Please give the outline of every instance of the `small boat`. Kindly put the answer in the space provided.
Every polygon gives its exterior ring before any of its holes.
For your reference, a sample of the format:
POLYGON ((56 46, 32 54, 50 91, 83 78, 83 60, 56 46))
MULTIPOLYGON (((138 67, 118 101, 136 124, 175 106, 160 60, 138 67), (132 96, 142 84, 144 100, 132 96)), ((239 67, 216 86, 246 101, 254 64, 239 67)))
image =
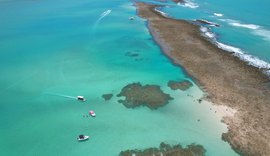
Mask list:
POLYGON ((90 115, 93 117, 97 116, 96 115, 94 111, 90 110, 89 112, 89 116, 90 115))
POLYGON ((80 136, 76 139, 79 141, 84 141, 90 138, 88 137, 90 136, 82 135, 78 135, 80 136))
POLYGON ((77 100, 85 102, 87 100, 82 96, 77 96, 77 100))
POLYGON ((134 20, 136 18, 132 17, 129 17, 129 20, 134 20))

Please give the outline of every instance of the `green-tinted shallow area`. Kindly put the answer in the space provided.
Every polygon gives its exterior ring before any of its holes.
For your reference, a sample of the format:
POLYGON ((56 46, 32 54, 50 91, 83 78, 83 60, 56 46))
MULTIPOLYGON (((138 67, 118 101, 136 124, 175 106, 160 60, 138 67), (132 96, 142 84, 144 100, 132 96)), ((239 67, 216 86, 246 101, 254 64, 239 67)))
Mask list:
POLYGON ((8 1, 0 2, 0 18, 1 22, 0 47, 0 130, 1 137, 0 142, 0 154, 9 156, 22 155, 54 156, 59 155, 93 155, 97 156, 118 155, 122 150, 153 147, 158 147, 161 142, 186 145, 193 143, 203 145, 209 156, 219 155, 229 156, 235 155, 228 143, 221 141, 221 134, 227 131, 226 126, 220 122, 220 117, 210 110, 211 104, 204 102, 200 104, 197 100, 203 96, 203 92, 195 85, 186 91, 173 91, 166 85, 169 80, 179 81, 188 80, 194 83, 181 67, 176 67, 162 53, 159 47, 152 39, 145 25, 145 21, 136 16, 135 8, 131 2, 122 0, 112 2, 103 0, 95 1, 82 0, 54 1, 8 1), (151 110, 146 107, 141 107, 133 109, 129 109, 117 102, 120 98, 116 97, 123 87, 132 82, 140 82, 144 85, 149 84, 159 85, 164 92, 171 95, 174 99, 167 105, 156 110, 151 110), (90 140, 83 142, 79 142, 75 139, 80 134, 90 135, 90 140), (101 96, 108 93, 115 94, 111 100, 105 101, 101 96), (84 95, 88 102, 80 102, 73 98, 79 95, 84 95), (88 110, 94 110, 97 116, 95 118, 82 116, 88 114, 88 110), (134 57, 126 56, 126 52, 134 52, 140 55, 134 57), (130 21, 129 16, 135 16, 135 20, 130 21))

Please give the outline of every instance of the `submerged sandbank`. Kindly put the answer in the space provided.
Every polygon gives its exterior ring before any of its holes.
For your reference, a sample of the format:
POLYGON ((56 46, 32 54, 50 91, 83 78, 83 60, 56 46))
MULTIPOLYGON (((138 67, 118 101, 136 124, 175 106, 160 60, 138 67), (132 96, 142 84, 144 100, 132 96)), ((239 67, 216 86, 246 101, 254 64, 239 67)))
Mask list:
POLYGON ((237 110, 234 116, 228 115, 222 119, 228 126, 228 133, 223 134, 222 138, 230 143, 233 149, 240 154, 245 155, 270 155, 270 113, 270 88, 266 86, 270 79, 259 69, 251 66, 213 44, 200 34, 199 26, 195 25, 188 21, 171 19, 154 10, 157 6, 144 3, 136 3, 139 15, 143 18, 147 19, 149 29, 155 40, 161 47, 163 51, 175 64, 183 66, 187 71, 207 93, 206 100, 211 100, 214 104, 226 106, 237 110))

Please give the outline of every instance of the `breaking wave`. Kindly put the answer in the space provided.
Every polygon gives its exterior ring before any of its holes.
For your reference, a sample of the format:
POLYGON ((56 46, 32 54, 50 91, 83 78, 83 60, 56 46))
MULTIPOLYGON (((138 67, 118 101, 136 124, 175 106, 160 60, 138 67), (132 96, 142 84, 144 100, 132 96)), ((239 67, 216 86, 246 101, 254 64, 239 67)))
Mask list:
POLYGON ((231 23, 228 23, 233 26, 246 28, 255 30, 256 29, 260 28, 259 27, 258 25, 250 24, 243 24, 235 22, 231 23))
POLYGON ((218 19, 221 21, 226 22, 230 25, 236 27, 238 27, 245 28, 253 31, 251 32, 255 35, 261 36, 262 37, 266 40, 270 41, 270 30, 268 30, 264 28, 261 26, 253 24, 244 24, 239 21, 230 19, 218 19))
POLYGON ((254 31, 253 30, 253 34, 258 35, 262 37, 266 40, 270 41, 270 31, 262 28, 261 28, 259 29, 258 29, 254 31))
POLYGON ((215 16, 222 17, 223 15, 224 14, 218 13, 214 13, 215 16))
POLYGON ((200 6, 196 3, 190 0, 186 0, 183 2, 181 2, 177 4, 177 5, 190 8, 194 9, 199 7, 200 6))
POLYGON ((226 22, 230 25, 232 26, 245 28, 254 30, 260 28, 260 26, 253 24, 243 24, 239 21, 230 19, 218 19, 221 21, 226 22))
POLYGON ((208 38, 213 39, 211 40, 216 40, 216 35, 210 31, 211 30, 207 27, 200 27, 200 29, 203 34, 204 35, 208 38))
POLYGON ((262 69, 270 70, 270 64, 256 57, 249 54, 247 54, 239 48, 228 45, 218 42, 216 42, 218 47, 224 50, 228 51, 233 52, 235 56, 239 57, 240 59, 245 61, 249 64, 251 65, 259 68, 262 69))
POLYGON ((270 75, 270 65, 269 63, 258 58, 249 54, 248 54, 239 48, 229 45, 222 43, 217 41, 216 36, 213 32, 211 32, 209 28, 205 27, 201 27, 200 29, 204 36, 211 40, 213 43, 217 45, 217 47, 226 51, 234 53, 233 54, 233 55, 248 63, 248 64, 263 70, 269 77, 270 75))
POLYGON ((155 11, 166 17, 168 17, 168 16, 165 12, 161 12, 163 11, 157 9, 156 7, 155 10, 155 11))

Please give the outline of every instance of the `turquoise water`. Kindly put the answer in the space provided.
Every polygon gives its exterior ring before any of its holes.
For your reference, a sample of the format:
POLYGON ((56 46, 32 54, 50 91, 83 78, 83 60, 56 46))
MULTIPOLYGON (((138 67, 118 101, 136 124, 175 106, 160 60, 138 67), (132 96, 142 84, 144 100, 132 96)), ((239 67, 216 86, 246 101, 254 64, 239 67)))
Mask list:
MULTIPOLYGON (((162 142, 186 145, 193 143, 201 144, 206 148, 208 156, 230 156, 237 155, 230 147, 228 143, 221 141, 221 134, 227 131, 226 126, 220 122, 220 117, 211 110, 212 104, 205 102, 200 104, 196 101, 203 96, 203 92, 195 85, 187 91, 171 91, 166 85, 169 80, 192 80, 181 67, 176 67, 162 53, 159 47, 152 39, 145 25, 145 21, 137 16, 135 8, 130 1, 121 0, 113 1, 100 0, 30 1, 20 1, 14 0, 0 2, 0 119, 0 132, 1 136, 0 145, 0 155, 36 155, 40 156, 44 155, 117 155, 122 150, 140 148, 156 147, 162 142), (154 111, 144 107, 129 109, 118 103, 116 96, 124 86, 133 82, 140 82, 144 84, 159 84, 163 90, 175 98, 167 105, 154 111), (91 137, 88 141, 79 143, 75 138, 80 134, 85 134, 91 137), (109 101, 105 102, 101 97, 104 93, 113 93, 114 97, 109 101), (97 118, 82 117, 90 110, 95 110, 97 118), (74 99, 78 94, 87 97, 87 102, 83 103, 74 99), (140 55, 136 58, 125 56, 127 52, 134 52, 140 55), (135 20, 130 21, 129 16, 135 16, 135 20)), ((267 19, 253 15, 257 18, 251 22, 240 14, 236 16, 226 9, 225 5, 220 6, 218 2, 201 1, 196 9, 184 7, 169 3, 170 7, 163 9, 172 16, 186 19, 203 18, 207 17, 216 22, 220 21, 218 17, 211 15, 216 11, 224 14, 223 18, 234 19, 248 23, 253 23, 268 29, 267 19)), ((237 28, 225 24, 220 28, 212 30, 220 34, 219 41, 240 47, 258 57, 267 56, 268 41, 260 35, 254 35, 249 29, 237 28), (253 37, 240 40, 230 38, 230 31, 234 31, 253 37), (248 47, 243 45, 247 43, 253 43, 253 39, 257 41, 256 45, 248 47)))

